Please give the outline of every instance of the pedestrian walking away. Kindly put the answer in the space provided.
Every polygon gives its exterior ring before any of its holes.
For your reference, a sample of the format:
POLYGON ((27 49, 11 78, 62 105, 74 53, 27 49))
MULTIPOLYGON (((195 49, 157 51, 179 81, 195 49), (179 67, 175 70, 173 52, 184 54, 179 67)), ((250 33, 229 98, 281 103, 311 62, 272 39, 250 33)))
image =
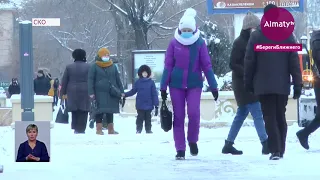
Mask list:
POLYGON ((61 92, 63 99, 67 99, 66 108, 67 111, 72 112, 72 120, 71 125, 74 130, 74 134, 84 134, 86 129, 88 118, 88 113, 90 110, 90 103, 88 93, 88 74, 90 66, 86 61, 86 52, 82 49, 77 49, 72 52, 72 56, 74 60, 74 62, 68 65, 65 70, 63 76, 62 81, 61 92))
POLYGON ((34 91, 36 95, 43 95, 48 96, 48 93, 51 87, 50 80, 47 78, 46 78, 44 73, 43 70, 38 70, 37 77, 38 78, 34 79, 34 91))
POLYGON ((223 155, 224 154, 240 155, 244 153, 233 146, 234 142, 245 120, 250 112, 253 118, 255 127, 261 143, 262 145, 262 154, 269 154, 268 144, 267 139, 268 138, 266 132, 262 113, 261 106, 258 100, 258 97, 251 93, 246 91, 244 87, 244 58, 247 44, 251 34, 260 24, 260 19, 252 13, 248 13, 244 18, 243 23, 242 30, 239 37, 234 41, 231 53, 230 60, 230 68, 232 71, 232 87, 238 107, 236 115, 232 123, 231 127, 229 131, 228 137, 225 141, 225 144, 222 150, 223 155))
MULTIPOLYGON (((259 97, 263 114, 263 118, 265 122, 265 126, 268 137, 268 145, 271 155, 269 159, 272 160, 278 160, 284 156, 286 144, 287 128, 286 115, 285 117, 287 103, 291 85, 290 80, 291 75, 294 87, 294 99, 298 99, 300 97, 302 88, 302 76, 300 68, 298 53, 296 52, 277 52, 273 51, 263 52, 258 52, 254 50, 255 44, 296 44, 296 40, 292 34, 288 39, 279 42, 275 42, 265 37, 261 30, 261 27, 258 27, 257 30, 251 33, 247 46, 244 62, 244 83, 246 91, 253 93, 259 97)), ((274 5, 269 3, 264 9, 264 13, 273 8, 278 8, 274 5)))
POLYGON ((309 148, 308 138, 310 134, 316 131, 320 126, 320 74, 319 70, 320 66, 320 30, 316 30, 318 31, 313 31, 310 42, 311 52, 312 57, 314 61, 313 73, 314 77, 314 89, 316 100, 317 105, 316 114, 315 118, 303 129, 297 132, 296 134, 302 147, 308 150, 309 148))
POLYGON ((136 124, 136 132, 137 134, 141 134, 143 126, 143 122, 145 122, 145 130, 147 134, 152 134, 151 126, 152 128, 151 120, 152 116, 151 113, 154 108, 155 110, 155 116, 157 116, 159 103, 158 94, 154 81, 150 78, 152 72, 151 71, 150 67, 146 65, 141 65, 138 70, 138 74, 139 78, 135 83, 132 90, 129 91, 124 94, 124 97, 129 97, 134 95, 137 94, 136 99, 136 106, 138 117, 137 115, 136 124))
POLYGON ((59 97, 58 99, 59 94, 58 96, 59 85, 60 83, 58 78, 57 77, 54 81, 53 88, 54 86, 54 105, 57 106, 58 105, 58 101, 59 97))
POLYGON ((217 84, 212 67, 211 61, 205 41, 200 36, 200 32, 196 27, 196 20, 195 22, 196 12, 193 8, 188 8, 180 20, 179 25, 175 32, 174 37, 171 41, 167 49, 165 57, 165 65, 161 82, 161 96, 163 101, 167 101, 167 87, 169 86, 170 95, 172 103, 174 116, 173 127, 175 146, 177 152, 176 159, 181 160, 185 159, 186 146, 184 125, 185 123, 185 107, 187 104, 188 120, 188 133, 187 138, 189 145, 191 155, 196 156, 199 150, 197 144, 199 138, 200 120, 200 106, 201 94, 203 85, 202 72, 203 71, 209 84, 210 89, 216 101, 218 97, 218 93, 217 84))
POLYGON ((96 115, 95 119, 96 125, 96 134, 100 135, 104 135, 104 132, 102 130, 102 121, 104 113, 108 124, 107 126, 108 134, 119 134, 114 128, 114 113, 120 113, 119 106, 122 95, 123 97, 124 91, 123 86, 120 77, 119 72, 117 68, 113 63, 113 62, 110 58, 110 51, 106 48, 100 48, 97 54, 95 63, 90 67, 88 78, 89 95, 91 99, 95 99, 97 104, 96 115))

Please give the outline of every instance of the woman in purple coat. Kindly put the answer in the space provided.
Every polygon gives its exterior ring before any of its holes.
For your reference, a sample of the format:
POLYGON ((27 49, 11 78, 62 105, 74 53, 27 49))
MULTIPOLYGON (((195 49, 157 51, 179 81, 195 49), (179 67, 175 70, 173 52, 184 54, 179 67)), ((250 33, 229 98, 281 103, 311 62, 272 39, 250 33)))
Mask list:
POLYGON ((181 160, 185 159, 185 153, 186 149, 184 125, 186 112, 185 111, 185 107, 187 104, 188 120, 189 118, 187 139, 188 141, 191 155, 196 156, 198 153, 198 148, 197 144, 200 126, 200 106, 201 94, 203 85, 202 72, 204 72, 215 100, 218 98, 218 92, 217 85, 208 51, 204 40, 200 36, 200 32, 196 27, 195 16, 196 18, 196 11, 190 7, 186 11, 180 21, 179 26, 175 33, 174 38, 172 39, 166 52, 165 65, 161 82, 161 97, 164 102, 167 98, 167 86, 169 86, 170 95, 173 107, 174 118, 173 127, 175 145, 177 153, 176 158, 177 160, 181 160))

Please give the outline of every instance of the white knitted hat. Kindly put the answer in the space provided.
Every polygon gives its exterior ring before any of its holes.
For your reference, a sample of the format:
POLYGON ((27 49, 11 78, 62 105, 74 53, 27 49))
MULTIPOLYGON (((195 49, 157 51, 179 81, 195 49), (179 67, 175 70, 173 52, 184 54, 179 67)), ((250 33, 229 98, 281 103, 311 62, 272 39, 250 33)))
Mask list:
POLYGON ((186 28, 192 29, 194 32, 196 29, 196 22, 195 18, 197 14, 197 12, 192 8, 188 8, 185 12, 183 16, 180 20, 179 25, 179 30, 186 28))

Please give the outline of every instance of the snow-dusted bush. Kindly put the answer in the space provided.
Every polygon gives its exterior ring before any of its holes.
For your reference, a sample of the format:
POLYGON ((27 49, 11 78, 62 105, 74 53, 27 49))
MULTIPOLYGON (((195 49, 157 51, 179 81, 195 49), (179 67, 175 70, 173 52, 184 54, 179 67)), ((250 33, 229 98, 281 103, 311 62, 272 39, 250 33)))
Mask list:
MULTIPOLYGON (((217 81, 218 85, 218 89, 221 91, 232 91, 232 72, 229 72, 222 77, 217 77, 215 74, 215 77, 217 81)), ((211 89, 209 89, 209 85, 203 73, 204 82, 203 83, 203 92, 207 92, 211 89)))
POLYGON ((199 28, 201 32, 201 36, 203 37, 206 42, 209 52, 213 66, 213 69, 215 73, 218 77, 223 77, 226 73, 230 72, 229 63, 230 54, 232 45, 228 38, 226 33, 220 30, 217 25, 209 21, 207 21, 199 28))

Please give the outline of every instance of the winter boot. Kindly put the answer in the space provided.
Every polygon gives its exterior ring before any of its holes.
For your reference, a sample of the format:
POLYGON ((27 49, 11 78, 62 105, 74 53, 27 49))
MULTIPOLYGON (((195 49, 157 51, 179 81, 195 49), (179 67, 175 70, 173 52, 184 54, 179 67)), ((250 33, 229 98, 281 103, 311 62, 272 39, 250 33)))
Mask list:
POLYGON ((146 130, 146 133, 148 134, 152 134, 154 133, 150 130, 146 130))
POLYGON ((99 135, 104 135, 104 132, 102 130, 102 123, 96 123, 96 134, 99 135))
POLYGON ((280 158, 283 159, 284 153, 280 153, 280 158))
POLYGON ((175 156, 176 158, 176 160, 185 160, 185 151, 179 150, 178 152, 177 150, 177 155, 175 156))
POLYGON ((114 124, 113 123, 109 123, 107 127, 108 131, 108 134, 120 134, 118 132, 114 130, 114 124))
POLYGON ((269 159, 270 160, 279 160, 280 158, 280 153, 278 152, 276 153, 272 153, 272 154, 269 159))
POLYGON ((103 122, 102 125, 102 130, 108 130, 108 124, 103 122))
POLYGON ((137 134, 141 134, 142 131, 141 130, 137 130, 136 133, 137 134))
POLYGON ((309 149, 308 138, 310 134, 317 130, 320 126, 320 120, 317 116, 308 126, 303 129, 298 131, 296 134, 302 147, 308 150, 309 149))
POLYGON ((193 156, 197 156, 198 154, 198 148, 197 143, 189 143, 190 151, 191 155, 193 156))
POLYGON ((268 155, 270 152, 268 146, 268 140, 264 140, 266 141, 262 142, 262 154, 264 155, 268 155))
POLYGON ((243 153, 242 151, 238 150, 235 148, 233 146, 234 143, 232 142, 228 142, 230 141, 225 140, 225 144, 222 150, 222 153, 225 154, 240 155, 244 154, 243 153))

